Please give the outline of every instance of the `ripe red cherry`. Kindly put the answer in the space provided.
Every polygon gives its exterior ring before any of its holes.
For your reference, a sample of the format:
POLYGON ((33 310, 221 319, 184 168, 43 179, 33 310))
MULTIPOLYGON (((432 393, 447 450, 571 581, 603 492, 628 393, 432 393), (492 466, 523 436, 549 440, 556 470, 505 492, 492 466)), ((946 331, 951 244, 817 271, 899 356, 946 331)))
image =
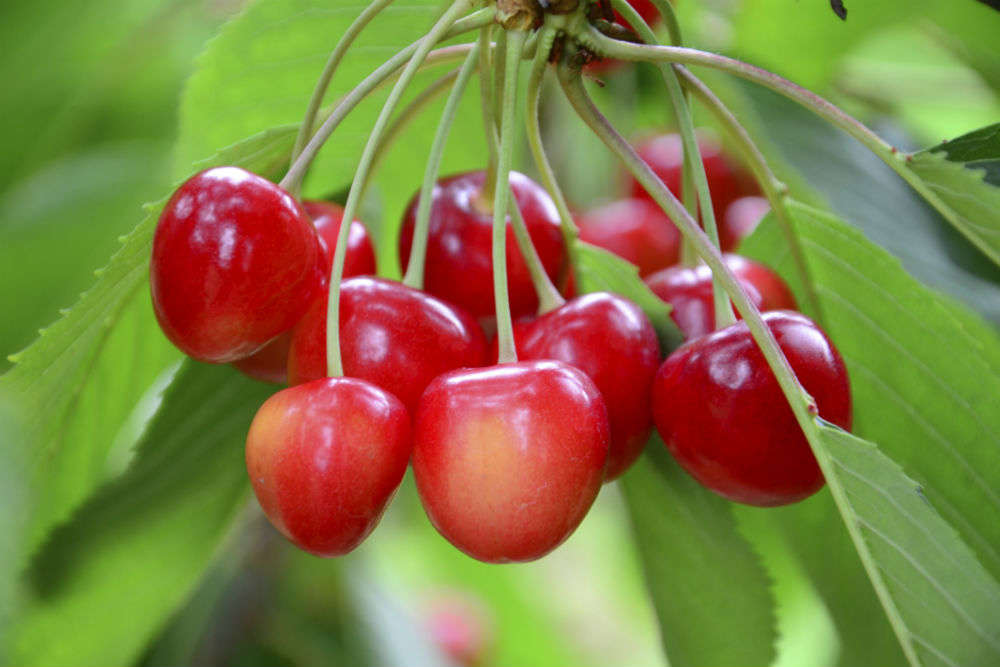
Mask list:
MULTIPOLYGON (((653 394, 653 414, 658 432, 679 464, 706 487, 733 501, 760 506, 782 505, 800 500, 820 489, 825 481, 806 439, 782 393, 777 381, 743 321, 712 334, 693 340, 678 348, 664 363, 656 375, 653 394)), ((852 424, 852 411, 847 370, 837 350, 817 325, 803 315, 787 311, 764 313, 764 319, 806 391, 815 399, 821 417, 848 430, 852 424)))
MULTIPOLYGON (((485 178, 485 171, 476 171, 453 176, 439 181, 433 190, 424 287, 430 293, 463 308, 476 317, 491 317, 494 312, 491 242, 492 212, 480 210, 478 200, 485 178)), ((519 172, 510 172, 510 184, 533 243, 549 276, 556 280, 566 268, 566 253, 559 225, 558 213, 551 199, 541 186, 519 172)), ((533 314, 539 304, 524 260, 519 250, 508 218, 506 235, 508 283, 511 309, 514 317, 533 314)), ((415 196, 404 214, 400 240, 400 260, 405 268, 408 262, 419 196, 415 196)))
POLYGON ((419 493, 429 518, 443 536, 464 553, 486 562, 520 562, 540 558, 564 541, 580 523, 598 494, 604 475, 608 452, 608 416, 598 389, 582 371, 557 361, 528 361, 449 373, 431 382, 423 396, 415 419, 413 469, 419 493))
POLYGON ((654 272, 678 263, 680 250, 680 235, 672 221, 658 207, 646 200, 633 198, 617 201, 586 213, 577 218, 581 240, 606 249, 625 259, 638 267, 640 276, 644 277, 654 272))
POLYGON ((658 339, 652 325, 640 308, 630 301, 615 294, 601 292, 580 296, 534 320, 518 324, 515 328, 515 339, 519 358, 526 360, 554 359, 568 364, 585 372, 600 391, 607 407, 610 429, 610 444, 606 479, 610 481, 621 475, 638 457, 648 439, 652 424, 650 412, 650 397, 652 381, 660 362, 658 339))
MULTIPOLYGON (((742 196, 756 194, 755 186, 722 154, 719 144, 705 137, 698 137, 698 145, 704 165, 714 212, 717 221, 721 221, 729 204, 742 196)), ((670 133, 652 137, 640 143, 637 147, 638 154, 652 169, 674 195, 680 198, 682 189, 683 147, 680 135, 670 133)), ((629 189, 633 196, 651 201, 651 197, 636 180, 629 175, 629 189)), ((726 237, 721 249, 730 250, 734 247, 732 238, 726 237)))
MULTIPOLYGON (((667 268, 646 278, 645 282, 656 295, 672 306, 671 317, 687 339, 702 336, 715 330, 714 306, 711 271, 705 264, 694 267, 676 266, 667 268)), ((796 303, 790 290, 779 276, 763 264, 732 254, 724 254, 724 261, 736 275, 750 300, 760 310, 765 311, 796 308, 796 303)))
MULTIPOLYGON (((291 332, 286 332, 249 357, 233 362, 234 366, 249 376, 262 381, 283 384, 287 382, 288 355, 291 342, 291 332)), ((323 257, 323 286, 327 281, 332 267, 333 255, 343 216, 343 208, 336 204, 323 201, 304 201, 303 207, 312 220, 318 234, 323 257)), ((374 274, 376 270, 374 250, 365 227, 358 221, 353 221, 350 229, 343 273, 343 278, 374 274)), ((316 377, 324 377, 325 373, 316 377)))
POLYGON ((355 549, 374 528, 403 477, 411 450, 409 414, 397 398, 365 381, 351 378, 329 378, 282 390, 268 399, 256 414, 247 437, 246 460, 249 476, 260 505, 274 526, 298 547, 320 556, 337 556, 355 549))
POLYGON ((756 196, 747 196, 734 200, 726 209, 720 229, 720 245, 725 249, 733 249, 738 247, 741 241, 752 233, 770 209, 770 205, 766 198, 756 196))
POLYGON ((295 324, 305 310, 321 282, 320 248, 314 229, 294 199, 280 187, 260 177, 236 167, 217 167, 196 174, 176 191, 163 210, 154 236, 150 272, 152 301, 160 326, 169 339, 189 356, 203 361, 223 363, 246 357, 295 324))
MULTIPOLYGON (((329 275, 344 213, 343 207, 331 202, 312 200, 303 202, 303 207, 312 220, 319 236, 325 259, 325 275, 329 275)), ((354 220, 349 231, 343 278, 362 275, 374 275, 376 271, 376 260, 373 246, 367 231, 360 221, 354 220)))
MULTIPOLYGON (((437 376, 457 368, 483 366, 487 361, 488 349, 484 334, 478 324, 464 311, 423 292, 392 281, 371 277, 357 277, 341 283, 340 338, 343 367, 346 375, 367 380, 397 396, 411 411, 415 410, 422 391, 437 376)), ((289 359, 288 379, 292 385, 324 377, 327 373, 326 342, 327 297, 325 293, 317 298, 294 330, 289 359)))

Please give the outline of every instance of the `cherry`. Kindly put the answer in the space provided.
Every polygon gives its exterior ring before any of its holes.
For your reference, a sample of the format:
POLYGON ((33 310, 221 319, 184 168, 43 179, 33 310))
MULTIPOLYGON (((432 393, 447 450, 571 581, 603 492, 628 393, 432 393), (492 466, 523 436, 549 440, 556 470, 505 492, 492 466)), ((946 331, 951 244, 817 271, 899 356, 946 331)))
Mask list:
POLYGON ((318 556, 335 556, 351 552, 373 530, 402 479, 407 466, 411 448, 409 415, 401 402, 392 395, 363 380, 348 378, 328 378, 281 390, 263 403, 251 425, 246 444, 246 466, 258 501, 273 525, 297 546, 318 556))
POLYGON ((720 237, 720 245, 725 249, 733 249, 738 247, 741 241, 750 235, 770 210, 770 205, 766 198, 756 196, 747 196, 734 200, 725 211, 722 224, 719 229, 720 237))
POLYGON ((638 306, 621 296, 605 292, 580 296, 532 321, 518 323, 515 328, 515 340, 519 358, 526 360, 554 359, 578 368, 588 375, 600 391, 607 407, 610 429, 610 444, 606 480, 616 479, 636 460, 648 439, 652 424, 650 412, 650 397, 652 382, 660 361, 658 339, 650 321, 638 306))
MULTIPOLYGON (((339 205, 328 201, 309 200, 303 202, 303 207, 312 220, 320 239, 326 261, 325 274, 328 276, 332 267, 333 256, 345 210, 339 205)), ((376 271, 376 260, 373 246, 365 226, 359 220, 354 220, 349 231, 343 278, 362 275, 374 275, 376 271)))
MULTIPOLYGON (((654 4, 649 0, 628 0, 630 5, 636 10, 646 23, 652 26, 659 20, 659 13, 654 4)), ((587 64, 586 69, 592 72, 604 72, 615 69, 621 66, 622 62, 614 59, 604 58, 587 64)), ((614 22, 620 26, 632 27, 634 29, 617 10, 613 10, 614 22)))
MULTIPOLYGON (((474 171, 439 180, 433 191, 424 286, 427 292, 463 308, 476 317, 491 317, 494 313, 491 241, 492 210, 481 210, 480 196, 486 172, 474 171)), ((560 230, 557 208, 543 188, 523 174, 510 172, 510 184, 532 241, 549 276, 556 280, 566 268, 566 252, 560 230)), ((514 317, 531 314, 538 308, 538 301, 526 264, 519 250, 508 217, 506 238, 508 282, 511 310, 514 317)), ((400 239, 400 258, 404 268, 408 262, 419 196, 414 197, 404 215, 400 239)))
MULTIPOLYGON (((717 221, 721 221, 729 204, 742 196, 756 194, 755 186, 722 154, 719 144, 705 137, 698 137, 698 145, 704 165, 714 212, 717 221)), ((640 143, 637 147, 638 154, 652 169, 674 195, 680 198, 682 189, 683 147, 680 135, 670 133, 652 137, 640 143)), ((652 201, 651 197, 641 185, 630 176, 629 189, 633 196, 652 201)), ((723 251, 733 249, 739 240, 719 234, 723 251)))
MULTIPOLYGON (((287 382, 288 355, 291 342, 291 332, 286 332, 247 358, 233 362, 234 366, 249 376, 262 381, 283 384, 287 382)), ((323 253, 323 286, 327 281, 332 268, 333 256, 344 212, 343 208, 334 203, 322 201, 305 201, 302 206, 310 217, 319 236, 319 243, 323 253)), ((376 264, 374 249, 364 225, 355 219, 350 229, 343 273, 343 278, 376 273, 376 264)), ((316 377, 324 377, 325 373, 316 377)))
MULTIPOLYGON (((679 266, 669 267, 646 278, 645 282, 656 295, 672 306, 671 316, 686 338, 695 338, 715 330, 715 320, 711 270, 704 264, 695 267, 679 266)), ((761 311, 796 308, 796 303, 789 289, 782 279, 770 269, 762 264, 737 255, 723 254, 724 261, 736 275, 750 300, 761 311)))
MULTIPOLYGON (((669 356, 656 375, 653 393, 653 416, 660 435, 679 464, 706 487, 733 501, 760 506, 784 505, 803 499, 822 487, 824 479, 808 443, 773 374, 743 321, 709 335, 689 341, 669 356)), ((820 328, 804 315, 787 311, 773 311, 762 316, 806 391, 815 399, 821 417, 847 430, 851 427, 852 413, 848 375, 841 356, 820 328)))
POLYGON ((586 213, 577 218, 581 240, 606 249, 625 259, 638 267, 640 276, 644 277, 654 272, 677 263, 680 251, 680 235, 672 221, 655 205, 646 200, 633 198, 617 201, 586 213))
POLYGON ((441 534, 465 554, 486 562, 517 562, 538 559, 563 542, 580 523, 599 492, 607 463, 609 431, 607 413, 598 388, 582 371, 557 361, 527 361, 478 369, 453 371, 434 380, 424 393, 415 418, 413 468, 419 494, 430 519, 441 534))
POLYGON ((478 600, 453 594, 435 600, 428 610, 426 625, 433 641, 452 662, 463 667, 474 667, 483 663, 492 641, 492 624, 486 611, 478 600))
POLYGON ((176 346, 193 358, 209 362, 224 363, 246 357, 295 324, 305 310, 322 280, 319 243, 314 229, 294 199, 280 187, 256 175, 235 167, 217 167, 198 173, 183 184, 168 201, 160 217, 153 242, 150 276, 153 307, 162 330, 176 346))
MULTIPOLYGON (((342 283, 340 306, 340 339, 342 359, 345 374, 367 380, 397 396, 411 411, 415 409, 425 387, 438 375, 457 368, 482 366, 487 363, 488 347, 482 330, 472 317, 460 309, 423 292, 392 281, 371 277, 356 277, 342 283)), ((327 297, 325 293, 317 298, 294 330, 288 362, 288 376, 290 384, 298 384, 327 376, 326 342, 327 297)))

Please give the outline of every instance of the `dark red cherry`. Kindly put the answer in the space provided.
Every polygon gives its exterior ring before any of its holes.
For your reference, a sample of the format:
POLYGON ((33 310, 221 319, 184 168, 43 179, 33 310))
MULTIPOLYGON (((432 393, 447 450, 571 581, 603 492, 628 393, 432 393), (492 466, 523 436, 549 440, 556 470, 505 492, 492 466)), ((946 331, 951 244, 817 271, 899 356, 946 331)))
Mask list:
POLYGON ((557 361, 527 361, 479 369, 454 371, 436 379, 425 391, 415 418, 413 468, 419 494, 430 519, 442 535, 463 552, 485 562, 518 562, 538 559, 563 542, 579 524, 598 494, 605 472, 609 441, 607 413, 598 388, 582 371, 557 361))
MULTIPOLYGON (((324 273, 328 276, 332 267, 333 256, 343 218, 344 210, 340 205, 328 201, 310 200, 303 202, 303 207, 312 220, 320 239, 326 262, 324 273)), ((376 271, 376 260, 373 246, 367 231, 360 221, 356 220, 352 222, 348 237, 348 243, 343 274, 344 278, 362 275, 374 275, 376 271)))
POLYGON ((720 229, 720 245, 727 250, 737 248, 743 239, 750 236, 764 217, 770 210, 770 205, 766 198, 755 196, 747 196, 734 200, 726 209, 720 229))
POLYGON ((638 267, 640 275, 644 277, 654 272, 678 263, 680 251, 680 235, 675 225, 658 207, 647 200, 634 198, 613 202, 577 217, 581 240, 606 249, 625 259, 638 267))
POLYGON ((585 372, 601 392, 608 411, 610 430, 610 444, 606 477, 609 481, 618 477, 636 460, 648 439, 652 424, 650 412, 650 395, 653 378, 659 365, 660 353, 656 334, 650 321, 639 307, 623 297, 605 291, 580 296, 532 321, 521 323, 515 328, 515 339, 519 358, 523 360, 554 359, 568 364, 585 372))
MULTIPOLYGON (((340 307, 340 338, 343 367, 346 375, 364 379, 396 395, 412 412, 426 386, 438 375, 457 368, 481 366, 487 362, 488 347, 482 330, 472 317, 460 309, 423 292, 392 281, 371 277, 356 277, 342 283, 340 307)), ((294 330, 289 358, 288 376, 290 384, 298 384, 326 376, 327 367, 326 348, 327 295, 323 293, 313 304, 294 330)))
MULTIPOLYGON (((653 416, 660 435, 679 464, 706 487, 731 500, 758 506, 782 505, 800 500, 820 489, 825 481, 808 443, 777 382, 744 321, 709 335, 689 341, 669 356, 656 375, 653 393, 653 416)), ((846 368, 837 350, 817 325, 803 315, 787 311, 764 313, 764 319, 806 391, 815 399, 820 417, 849 430, 852 420, 850 390, 846 368)))
MULTIPOLYGON (((654 4, 649 0, 628 0, 630 4, 639 14, 648 25, 654 26, 659 19, 659 13, 654 4)), ((587 70, 595 73, 606 72, 620 67, 623 63, 617 60, 605 58, 605 59, 596 60, 585 66, 587 70)), ((617 10, 613 10, 614 22, 619 25, 633 28, 617 10)))
MULTIPOLYGON (((705 264, 693 267, 681 266, 670 267, 647 277, 645 281, 653 292, 672 307, 671 317, 687 339, 702 336, 715 330, 714 306, 711 271, 705 264)), ((737 255, 724 254, 724 260, 740 281, 751 302, 760 310, 794 309, 796 305, 794 298, 784 281, 766 266, 737 255)))
POLYGON ((232 362, 233 366, 248 376, 261 381, 277 384, 287 384, 287 376, 288 354, 291 343, 291 331, 286 331, 249 357, 232 362))
MULTIPOLYGON (((492 203, 487 210, 481 209, 480 193, 485 180, 485 171, 476 171, 453 176, 439 181, 433 190, 424 286, 427 292, 463 308, 475 317, 494 316, 491 240, 492 203)), ((549 276, 557 280, 566 267, 566 253, 559 225, 558 213, 551 199, 541 186, 519 172, 510 172, 510 183, 533 243, 549 276)), ((514 317, 533 314, 539 305, 524 259, 519 250, 508 218, 506 239, 508 281, 511 311, 514 317)), ((400 260, 405 268, 408 262, 419 196, 415 196, 404 215, 400 239, 400 260)))
POLYGON ((392 395, 367 382, 351 378, 328 378, 282 390, 266 400, 255 417, 246 440, 246 468, 260 505, 274 526, 297 546, 318 556, 339 556, 356 548, 373 530, 402 479, 411 453, 410 418, 403 404, 392 395))
POLYGON ((295 324, 315 294, 321 280, 320 248, 314 228, 293 198, 279 186, 237 167, 218 167, 195 174, 176 191, 163 210, 154 236, 150 272, 152 301, 160 326, 169 339, 189 356, 203 361, 221 363, 246 357, 295 324))
MULTIPOLYGON (((742 174, 742 170, 730 162, 716 142, 702 135, 697 141, 704 165, 715 216, 720 228, 724 213, 731 202, 743 196, 757 193, 753 184, 742 174)), ((679 198, 682 194, 683 145, 679 135, 671 133, 652 137, 640 143, 637 147, 638 154, 647 163, 673 194, 679 198)), ((630 176, 629 189, 633 196, 652 201, 650 196, 641 185, 630 176)), ((733 249, 733 238, 719 236, 724 251, 733 249)))

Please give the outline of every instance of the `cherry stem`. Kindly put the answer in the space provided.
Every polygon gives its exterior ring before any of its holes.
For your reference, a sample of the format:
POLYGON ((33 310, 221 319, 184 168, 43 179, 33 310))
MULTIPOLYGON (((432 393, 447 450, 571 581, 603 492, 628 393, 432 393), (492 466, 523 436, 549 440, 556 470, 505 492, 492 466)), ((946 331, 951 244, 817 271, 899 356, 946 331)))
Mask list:
POLYGON ((792 219, 787 206, 787 186, 779 180, 770 168, 766 159, 741 123, 719 98, 699 79, 683 66, 674 67, 684 86, 694 94, 728 132, 767 198, 790 249, 796 269, 804 286, 808 303, 817 321, 822 322, 822 309, 809 271, 801 241, 794 230, 792 219))
POLYGON ((815 427, 811 412, 815 414, 815 403, 800 384, 772 333, 724 260, 721 253, 678 200, 595 106, 584 88, 580 72, 562 66, 558 68, 560 81, 568 99, 580 117, 624 164, 637 180, 677 224, 680 232, 690 239, 698 254, 718 278, 743 317, 800 422, 807 422, 815 427))
POLYGON ((456 116, 458 107, 478 60, 481 50, 478 42, 470 51, 458 74, 445 105, 430 151, 419 196, 417 212, 407 270, 403 280, 404 285, 418 289, 423 288, 427 241, 433 190, 437 180, 448 137, 456 116))
POLYGON ((509 173, 512 160, 514 127, 522 49, 526 38, 526 32, 519 30, 509 30, 506 42, 504 86, 502 94, 500 134, 500 148, 498 157, 497 180, 493 205, 492 258, 497 327, 498 363, 509 363, 517 360, 508 292, 506 262, 506 218, 511 195, 509 185, 509 173))
POLYGON ((526 107, 526 127, 529 146, 543 185, 555 203, 560 219, 560 228, 573 271, 577 265, 577 252, 576 245, 579 233, 562 190, 559 184, 544 147, 540 123, 540 104, 542 88, 550 54, 558 31, 547 26, 539 34, 527 88, 526 107))
POLYGON ((494 118, 494 99, 495 93, 493 71, 494 48, 490 41, 490 35, 495 26, 491 25, 481 29, 479 40, 480 51, 479 56, 480 91, 481 110, 484 132, 489 153, 484 184, 480 196, 486 201, 492 202, 495 185, 498 159, 497 150, 498 141, 494 139, 496 128, 496 122, 494 118))
POLYGON ((511 189, 509 210, 511 215, 513 231, 520 251, 524 259, 539 301, 538 314, 543 314, 564 305, 565 301, 549 277, 527 229, 524 219, 511 189))
MULTIPOLYGON (((347 51, 364 28, 384 9, 395 0, 374 0, 362 12, 348 28, 332 51, 326 64, 317 82, 307 107, 306 113, 297 135, 292 154, 292 163, 298 157, 311 134, 318 113, 333 76, 347 51)), ((299 188, 297 183, 292 195, 297 197, 299 188)))
MULTIPOLYGON (((444 37, 462 13, 470 8, 472 0, 456 0, 444 13, 425 36, 419 41, 416 49, 389 95, 368 138, 346 201, 343 220, 351 222, 355 218, 376 150, 391 116, 406 89, 434 44, 444 37)), ((335 377, 342 375, 343 371, 339 340, 339 315, 340 287, 346 256, 347 241, 351 226, 349 222, 340 226, 329 285, 327 320, 327 354, 328 376, 335 377)), ((308 146, 303 156, 310 150, 308 146)))
MULTIPOLYGON (((689 212, 693 207, 695 215, 700 210, 701 218, 708 236, 716 247, 720 246, 718 229, 703 161, 701 157, 690 108, 678 78, 671 65, 661 63, 659 67, 677 119, 683 144, 684 172, 692 177, 697 193, 697 205, 685 195, 685 199, 689 212)), ((650 44, 657 44, 656 35, 635 9, 625 0, 612 0, 612 5, 638 33, 643 40, 650 44)), ((721 283, 713 276, 713 291, 716 328, 723 328, 735 323, 735 316, 721 283)))
MULTIPOLYGON (((280 184, 285 190, 298 191, 305 173, 318 153, 330 136, 349 113, 364 99, 397 73, 398 70, 408 63, 423 41, 423 38, 409 45, 380 66, 346 95, 309 141, 298 157, 294 161, 280 184)), ((438 42, 479 28, 492 22, 495 17, 495 8, 487 8, 473 13, 455 22, 446 33, 441 36, 438 42)), ((431 52, 424 61, 427 65, 443 62, 450 62, 465 55, 472 46, 465 44, 446 47, 431 52)))

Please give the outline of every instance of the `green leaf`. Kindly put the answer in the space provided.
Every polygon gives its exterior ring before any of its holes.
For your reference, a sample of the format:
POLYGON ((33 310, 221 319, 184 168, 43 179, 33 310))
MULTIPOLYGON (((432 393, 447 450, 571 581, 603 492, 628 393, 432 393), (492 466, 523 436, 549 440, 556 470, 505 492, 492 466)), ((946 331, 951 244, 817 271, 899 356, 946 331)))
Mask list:
POLYGON ((683 336, 670 316, 670 306, 654 294, 639 276, 637 267, 605 249, 577 240, 575 250, 578 265, 575 268, 579 294, 600 291, 610 291, 628 298, 640 307, 650 319, 656 331, 663 351, 671 351, 683 343, 683 336))
MULTIPOLYGON (((322 0, 278 0, 252 3, 240 16, 228 23, 200 58, 198 71, 190 79, 182 100, 177 165, 177 176, 188 174, 195 162, 242 137, 263 129, 300 123, 317 77, 337 40, 368 3, 352 1, 331 4, 322 0)), ((326 100, 330 104, 343 96, 381 64, 424 33, 440 9, 439 0, 412 0, 390 6, 360 35, 332 81, 326 100)), ((413 121, 388 154, 373 181, 383 199, 387 221, 398 221, 409 198, 416 192, 444 100, 439 100, 413 121)), ((388 92, 387 88, 370 95, 338 128, 312 167, 305 189, 309 196, 319 196, 346 188, 351 182, 367 136, 388 92)), ((477 99, 478 89, 474 83, 465 96, 448 144, 460 149, 447 152, 442 171, 479 168, 485 163, 485 148, 477 99)), ((445 65, 418 76, 404 100, 404 105, 418 90, 447 70, 445 65)), ((379 258, 395 260, 395 249, 382 246, 379 258)))
POLYGON ((183 602, 214 555, 235 514, 249 493, 243 457, 243 444, 252 416, 273 388, 249 380, 228 367, 203 365, 187 360, 166 393, 161 406, 138 447, 135 459, 127 473, 106 485, 52 534, 31 565, 31 597, 13 628, 12 655, 14 664, 76 665, 85 664, 126 664, 132 661, 169 613, 183 602))
POLYGON ((941 202, 932 202, 939 211, 983 252, 996 263, 1000 265, 1000 122, 963 136, 937 147, 907 156, 908 165, 934 192, 941 202))
POLYGON ((658 436, 653 437, 644 455, 621 480, 644 567, 647 582, 660 622, 661 636, 670 666, 675 667, 714 665, 768 665, 774 659, 776 638, 774 606, 770 583, 757 555, 738 531, 730 503, 701 486, 672 460, 658 436))
POLYGON ((876 446, 828 424, 819 427, 820 445, 832 463, 833 479, 828 475, 827 482, 842 488, 845 504, 841 509, 863 558, 869 562, 869 573, 912 665, 952 665, 972 667, 1000 662, 1000 584, 989 575, 952 527, 937 513, 919 485, 907 477, 900 467, 881 453, 876 446))

